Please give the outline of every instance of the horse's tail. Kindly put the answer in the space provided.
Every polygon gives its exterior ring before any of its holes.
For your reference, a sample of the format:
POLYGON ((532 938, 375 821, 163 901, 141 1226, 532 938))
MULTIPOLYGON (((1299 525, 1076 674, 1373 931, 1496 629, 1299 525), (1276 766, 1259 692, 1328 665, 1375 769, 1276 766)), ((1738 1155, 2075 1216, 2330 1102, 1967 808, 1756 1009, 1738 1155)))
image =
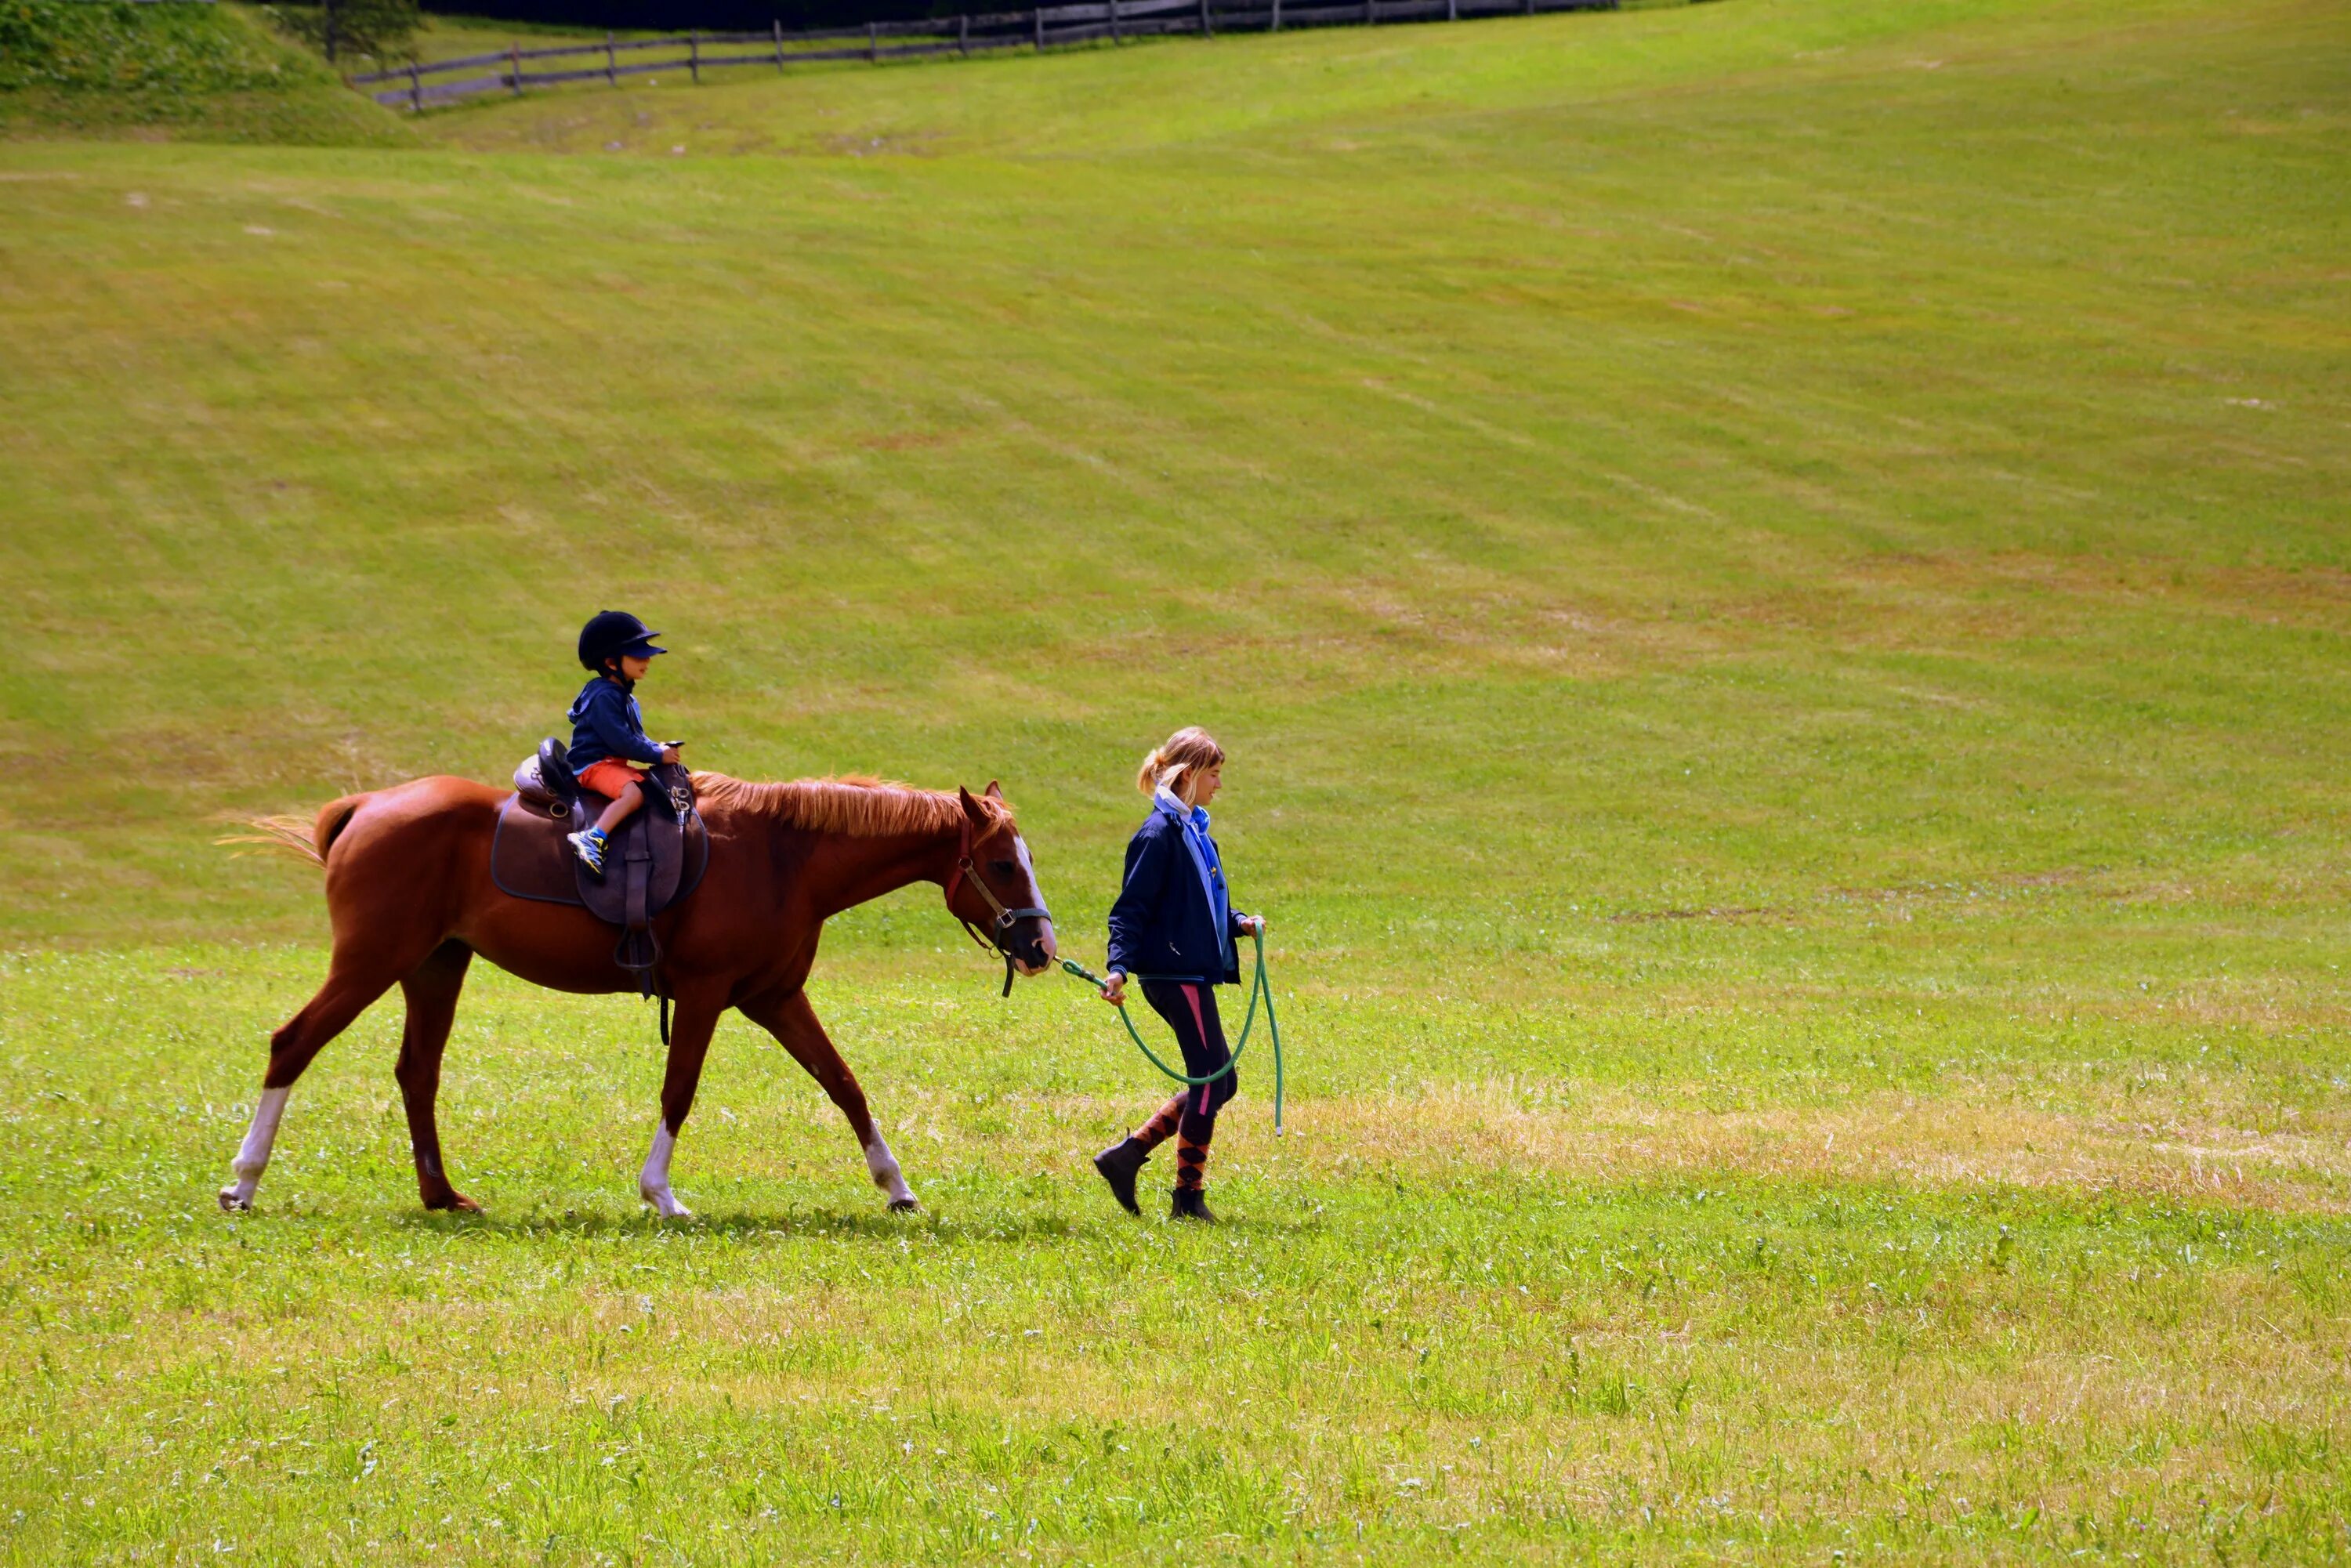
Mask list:
POLYGON ((265 851, 284 851, 323 867, 328 851, 350 821, 363 797, 354 794, 338 799, 322 807, 313 821, 306 821, 298 815, 279 814, 248 820, 250 832, 228 836, 216 841, 219 844, 255 845, 265 851))

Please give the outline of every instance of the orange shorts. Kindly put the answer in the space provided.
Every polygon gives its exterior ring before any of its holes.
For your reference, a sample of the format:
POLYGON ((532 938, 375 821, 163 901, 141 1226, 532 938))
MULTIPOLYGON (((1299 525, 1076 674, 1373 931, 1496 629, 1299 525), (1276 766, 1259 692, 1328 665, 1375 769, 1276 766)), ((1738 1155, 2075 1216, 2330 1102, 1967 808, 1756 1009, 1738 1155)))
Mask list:
POLYGON ((607 758, 590 764, 580 770, 576 776, 580 783, 588 789, 609 798, 616 798, 631 785, 639 781, 642 776, 639 770, 618 759, 607 758))

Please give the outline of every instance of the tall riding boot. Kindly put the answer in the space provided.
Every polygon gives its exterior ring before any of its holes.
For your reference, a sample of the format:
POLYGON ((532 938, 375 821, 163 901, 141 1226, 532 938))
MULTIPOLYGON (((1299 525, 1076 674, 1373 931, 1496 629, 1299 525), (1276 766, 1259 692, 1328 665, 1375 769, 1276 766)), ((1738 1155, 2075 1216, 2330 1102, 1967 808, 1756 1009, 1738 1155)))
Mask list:
POLYGON ((1190 1134, 1178 1132, 1177 1173, 1171 1203, 1170 1218, 1215 1223, 1216 1218, 1205 1204, 1204 1188, 1205 1167, 1208 1155, 1207 1138, 1213 1131, 1213 1123, 1204 1129, 1197 1141, 1190 1134))

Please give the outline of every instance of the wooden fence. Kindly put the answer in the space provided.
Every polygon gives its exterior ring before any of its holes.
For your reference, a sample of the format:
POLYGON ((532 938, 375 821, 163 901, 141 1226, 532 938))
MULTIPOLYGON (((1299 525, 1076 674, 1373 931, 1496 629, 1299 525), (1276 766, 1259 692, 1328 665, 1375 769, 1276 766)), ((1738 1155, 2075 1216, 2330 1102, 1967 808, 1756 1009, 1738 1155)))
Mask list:
POLYGON ((623 76, 684 71, 697 84, 705 68, 751 66, 784 68, 801 63, 970 55, 990 50, 1046 48, 1104 40, 1187 33, 1213 37, 1217 31, 1277 31, 1292 27, 1436 22, 1565 11, 1615 9, 1615 0, 1093 0, 1018 12, 893 22, 826 30, 786 31, 778 21, 768 33, 696 33, 670 37, 507 50, 424 63, 350 78, 352 86, 371 89, 377 101, 423 110, 427 105, 499 90, 520 96, 526 88, 601 80, 614 86, 623 76), (587 65, 542 69, 539 63, 584 58, 587 65))

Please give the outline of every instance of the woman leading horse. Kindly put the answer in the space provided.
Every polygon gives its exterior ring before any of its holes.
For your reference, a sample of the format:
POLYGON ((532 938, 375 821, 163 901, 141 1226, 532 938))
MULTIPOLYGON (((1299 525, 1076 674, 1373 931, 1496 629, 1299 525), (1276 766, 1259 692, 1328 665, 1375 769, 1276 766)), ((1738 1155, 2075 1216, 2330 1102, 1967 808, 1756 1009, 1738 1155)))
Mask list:
MULTIPOLYGON (((951 915, 989 934, 1012 967, 1031 976, 1047 971, 1056 956, 1055 936, 1010 808, 992 781, 983 794, 935 792, 855 778, 765 785, 705 773, 695 779, 711 845, 707 871, 694 895, 655 919, 663 956, 655 981, 675 1008, 657 1125, 639 1182, 640 1197, 664 1217, 688 1214, 671 1190, 670 1167, 718 1017, 730 1006, 773 1034, 841 1109, 893 1211, 918 1207, 850 1071, 816 1016, 803 988, 827 917, 918 881, 940 883, 951 915)), ((293 1086, 319 1051, 394 984, 402 989, 407 1013, 394 1073, 404 1101, 421 1199, 429 1209, 476 1209, 448 1179, 434 1117, 442 1057, 465 977, 475 955, 538 986, 582 994, 633 990, 636 981, 611 961, 612 930, 581 908, 515 899, 493 884, 489 857, 503 791, 455 777, 434 777, 330 802, 294 845, 323 866, 333 934, 329 974, 315 997, 276 1032, 252 1122, 219 1200, 225 1210, 250 1208, 293 1086)))
POLYGON ((1135 781, 1154 807, 1127 850, 1121 893, 1109 915, 1109 967, 1102 999, 1123 1007, 1129 977, 1142 981, 1144 998, 1175 1032, 1185 1065, 1187 1090, 1169 1099, 1140 1128, 1095 1157, 1094 1165, 1123 1208, 1139 1215, 1135 1188, 1142 1165, 1172 1133, 1178 1141, 1171 1218, 1215 1223, 1205 1198, 1205 1171, 1217 1113, 1238 1091, 1235 1060, 1224 1036, 1214 988, 1238 982, 1236 937, 1263 932, 1263 920, 1233 908, 1207 808, 1221 786, 1226 753, 1204 729, 1187 726, 1145 757, 1135 781))

